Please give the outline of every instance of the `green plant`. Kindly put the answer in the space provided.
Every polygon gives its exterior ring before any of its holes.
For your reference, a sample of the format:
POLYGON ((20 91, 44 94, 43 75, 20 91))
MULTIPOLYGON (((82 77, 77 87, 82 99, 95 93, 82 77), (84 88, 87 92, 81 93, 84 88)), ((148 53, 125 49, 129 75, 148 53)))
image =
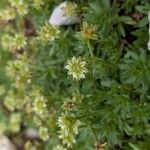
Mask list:
POLYGON ((61 3, 61 0, 7 0, 0 0, 0 42, 1 40, 0 50, 0 134, 4 134, 10 137, 16 145, 24 145, 26 150, 34 149, 43 150, 61 150, 70 149, 79 150, 108 149, 116 150, 120 149, 125 150, 149 150, 150 144, 150 103, 149 105, 150 97, 150 59, 147 43, 149 39, 148 30, 148 21, 147 14, 150 9, 150 4, 148 0, 111 0, 95 0, 91 1, 89 0, 73 1, 72 6, 70 1, 68 8, 65 12, 70 15, 77 12, 82 15, 81 19, 79 24, 64 26, 55 26, 48 23, 49 17, 54 7, 61 3), (27 141, 26 144, 20 136, 24 129, 30 127, 38 130, 41 141, 27 141))

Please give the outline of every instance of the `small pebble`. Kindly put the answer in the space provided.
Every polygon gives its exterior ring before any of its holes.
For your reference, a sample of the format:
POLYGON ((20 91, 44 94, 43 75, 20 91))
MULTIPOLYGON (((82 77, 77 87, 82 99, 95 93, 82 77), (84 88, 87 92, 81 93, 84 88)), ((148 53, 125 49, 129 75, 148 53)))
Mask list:
POLYGON ((25 139, 30 140, 38 140, 39 139, 39 135, 37 131, 36 130, 32 128, 29 128, 24 130, 24 135, 25 139))
POLYGON ((9 137, 4 136, 0 136, 0 150, 16 150, 16 149, 15 145, 11 143, 11 141, 7 138, 9 137))

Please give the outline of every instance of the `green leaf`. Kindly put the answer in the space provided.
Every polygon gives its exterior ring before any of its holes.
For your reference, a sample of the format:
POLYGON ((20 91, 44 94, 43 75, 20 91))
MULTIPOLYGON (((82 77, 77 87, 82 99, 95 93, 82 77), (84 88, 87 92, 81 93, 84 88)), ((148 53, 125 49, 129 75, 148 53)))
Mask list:
POLYGON ((124 28, 122 24, 120 22, 118 25, 118 30, 121 35, 121 36, 125 37, 126 35, 125 29, 124 28))
POLYGON ((147 25, 148 24, 148 20, 147 16, 143 18, 142 17, 142 21, 141 19, 137 26, 139 27, 143 27, 147 25))
POLYGON ((140 5, 135 6, 136 10, 138 10, 140 12, 145 14, 146 13, 147 14, 150 9, 150 4, 149 6, 148 4, 144 6, 140 5))
POLYGON ((134 150, 141 150, 134 144, 129 142, 130 147, 134 150))
POLYGON ((129 16, 123 16, 119 17, 119 22, 120 22, 131 25, 135 25, 137 23, 129 16))

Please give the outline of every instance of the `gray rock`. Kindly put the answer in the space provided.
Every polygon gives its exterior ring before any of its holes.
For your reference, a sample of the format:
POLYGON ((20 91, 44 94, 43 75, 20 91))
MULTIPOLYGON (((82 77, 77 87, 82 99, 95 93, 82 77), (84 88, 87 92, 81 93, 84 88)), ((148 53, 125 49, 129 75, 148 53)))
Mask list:
POLYGON ((9 140, 7 136, 0 136, 0 150, 16 150, 16 148, 14 144, 12 144, 10 140, 9 140))
POLYGON ((24 135, 25 139, 30 140, 36 140, 40 139, 38 132, 34 129, 32 128, 27 128, 29 129, 25 129, 23 133, 24 133, 24 135))

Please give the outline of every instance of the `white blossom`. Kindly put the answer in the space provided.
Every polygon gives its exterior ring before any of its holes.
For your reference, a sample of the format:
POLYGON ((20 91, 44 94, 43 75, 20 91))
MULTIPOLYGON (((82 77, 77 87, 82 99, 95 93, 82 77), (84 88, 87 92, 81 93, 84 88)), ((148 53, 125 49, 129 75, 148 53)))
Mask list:
POLYGON ((68 75, 72 75, 74 79, 78 80, 86 78, 85 77, 85 75, 88 71, 86 67, 85 68, 86 64, 86 61, 82 60, 84 59, 80 57, 78 58, 72 57, 69 61, 68 59, 67 66, 66 64, 65 69, 69 70, 68 71, 68 75))
POLYGON ((63 144, 65 144, 69 147, 71 147, 73 143, 75 143, 76 142, 75 138, 75 134, 76 136, 78 134, 78 130, 81 124, 80 120, 77 120, 74 115, 75 114, 66 115, 68 114, 62 114, 58 119, 58 124, 60 128, 59 133, 59 138, 62 139, 63 144))

